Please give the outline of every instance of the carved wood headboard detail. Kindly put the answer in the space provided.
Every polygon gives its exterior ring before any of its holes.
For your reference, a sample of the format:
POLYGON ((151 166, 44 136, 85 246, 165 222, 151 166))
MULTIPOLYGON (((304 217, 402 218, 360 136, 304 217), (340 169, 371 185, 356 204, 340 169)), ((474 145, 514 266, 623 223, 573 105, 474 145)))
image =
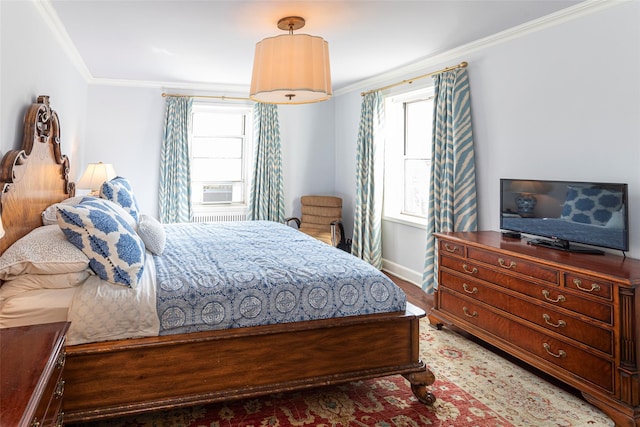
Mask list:
POLYGON ((0 240, 0 254, 13 243, 35 228, 42 225, 41 213, 47 206, 75 195, 75 184, 69 181, 69 160, 66 155, 61 154, 60 143, 60 128, 57 113, 49 107, 49 96, 38 96, 37 101, 31 105, 24 118, 22 147, 18 150, 10 150, 4 156, 0 164, 0 202, 1 218, 4 235, 0 240))

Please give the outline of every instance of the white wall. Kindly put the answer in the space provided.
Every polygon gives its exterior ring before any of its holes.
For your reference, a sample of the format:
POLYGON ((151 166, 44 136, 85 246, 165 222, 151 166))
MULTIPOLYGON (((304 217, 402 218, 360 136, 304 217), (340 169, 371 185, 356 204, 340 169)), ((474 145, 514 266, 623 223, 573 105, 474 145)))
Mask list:
MULTIPOLYGON (((162 97, 162 90, 154 88, 136 88, 92 85, 89 90, 87 129, 87 146, 83 164, 100 161, 113 164, 118 174, 130 180, 142 211, 158 217, 158 200, 160 153, 162 141, 166 98, 162 97)), ((279 122, 281 135, 286 216, 299 216, 299 197, 306 194, 331 194, 333 190, 334 167, 333 162, 334 152, 332 115, 334 110, 330 103, 279 107, 279 122)), ((184 93, 177 89, 164 91, 171 93, 184 93)), ((209 95, 210 93, 199 91, 199 95, 209 95)))
POLYGON ((75 178, 75 172, 79 167, 79 159, 82 155, 87 99, 87 82, 61 48, 51 29, 45 24, 39 9, 33 2, 17 1, 0 1, 0 155, 4 155, 8 150, 20 148, 22 141, 24 116, 30 105, 35 102, 38 95, 50 95, 50 106, 57 112, 61 126, 61 144, 62 152, 70 157, 71 179, 75 178))
MULTIPOLYGON (((499 226, 499 181, 500 177, 622 182, 629 183, 631 242, 629 256, 640 257, 640 91, 640 2, 620 2, 614 6, 507 40, 479 48, 475 46, 444 63, 385 82, 370 88, 378 87, 465 61, 469 62, 468 70, 471 90, 478 191, 479 229, 497 230, 499 226)), ((383 257, 390 270, 398 266, 405 275, 420 277, 423 268, 424 236, 407 226, 384 222, 383 227, 383 257)), ((336 97, 336 157, 345 159, 354 157, 360 99, 359 90, 336 97)), ((354 163, 337 160, 336 187, 354 196, 355 190, 351 177, 355 175, 354 163)))
POLYGON ((165 101, 159 89, 101 86, 92 85, 89 90, 86 139, 87 143, 83 165, 100 161, 113 164, 117 174, 129 179, 142 212, 158 217, 158 198, 160 154, 164 123, 165 101))
POLYGON ((304 195, 334 195, 335 155, 333 112, 332 101, 319 103, 287 106, 282 105, 278 107, 282 149, 284 190, 285 196, 285 208, 286 216, 293 216, 300 217, 300 197, 304 195))

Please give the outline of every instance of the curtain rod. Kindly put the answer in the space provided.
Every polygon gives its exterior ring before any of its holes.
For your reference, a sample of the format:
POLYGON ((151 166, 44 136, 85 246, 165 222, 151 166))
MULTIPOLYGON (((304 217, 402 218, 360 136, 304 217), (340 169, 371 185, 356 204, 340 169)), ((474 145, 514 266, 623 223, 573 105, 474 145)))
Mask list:
POLYGON ((253 100, 249 98, 239 97, 219 96, 209 95, 198 95, 176 94, 172 94, 162 93, 162 97, 179 97, 202 98, 219 99, 224 100, 236 100, 253 101, 253 100))
POLYGON ((424 78, 439 74, 456 69, 460 68, 464 68, 468 66, 468 62, 461 62, 460 64, 422 75, 409 79, 382 87, 364 92, 361 93, 361 97, 371 93, 384 90, 404 84, 409 84, 413 83, 413 81, 424 78))

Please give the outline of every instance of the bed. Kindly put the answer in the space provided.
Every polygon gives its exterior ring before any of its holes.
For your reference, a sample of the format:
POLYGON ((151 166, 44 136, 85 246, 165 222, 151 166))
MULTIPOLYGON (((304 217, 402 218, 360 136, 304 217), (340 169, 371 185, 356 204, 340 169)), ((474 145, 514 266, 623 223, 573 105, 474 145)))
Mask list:
MULTIPOLYGON (((406 302, 403 310, 369 313, 365 304, 358 313, 344 310, 339 318, 324 314, 310 321, 293 314, 274 323, 239 323, 237 327, 202 330, 193 325, 150 336, 111 339, 108 335, 95 342, 86 338, 77 338, 66 346, 64 409, 66 422, 87 421, 225 400, 235 399, 377 377, 401 374, 407 379, 416 398, 424 404, 432 404, 436 397, 427 389, 436 379, 419 356, 419 320, 426 313, 406 302)), ((25 115, 22 149, 7 151, 1 163, 1 217, 4 234, 0 241, 0 252, 4 253, 23 239, 43 230, 42 213, 53 205, 75 195, 75 186, 69 180, 69 159, 61 153, 58 115, 50 108, 48 96, 40 96, 25 115)), ((165 331, 176 325, 176 316, 168 316, 166 323, 158 310, 159 325, 165 324, 165 331)), ((221 319, 220 310, 212 310, 206 319, 221 319)), ((74 323, 91 323, 87 318, 72 317, 74 323)), ((170 247, 171 231, 167 230, 167 247, 170 247)), ((338 255, 355 258, 341 251, 334 250, 338 255)), ((35 313, 28 321, 39 323, 35 313)), ((276 271, 276 275, 287 275, 289 272, 276 271)), ((161 283, 171 286, 169 279, 161 283)), ((148 275, 151 267, 144 270, 148 275)))

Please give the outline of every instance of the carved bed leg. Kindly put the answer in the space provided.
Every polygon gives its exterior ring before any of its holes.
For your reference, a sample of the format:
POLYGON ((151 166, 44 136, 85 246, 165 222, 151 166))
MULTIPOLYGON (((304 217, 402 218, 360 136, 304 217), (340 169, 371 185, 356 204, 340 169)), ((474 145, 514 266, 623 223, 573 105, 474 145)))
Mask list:
POLYGON ((413 393, 420 402, 427 405, 432 405, 436 400, 436 396, 432 393, 428 391, 426 387, 434 383, 435 379, 435 375, 427 368, 425 371, 403 375, 411 384, 411 389, 413 393))

